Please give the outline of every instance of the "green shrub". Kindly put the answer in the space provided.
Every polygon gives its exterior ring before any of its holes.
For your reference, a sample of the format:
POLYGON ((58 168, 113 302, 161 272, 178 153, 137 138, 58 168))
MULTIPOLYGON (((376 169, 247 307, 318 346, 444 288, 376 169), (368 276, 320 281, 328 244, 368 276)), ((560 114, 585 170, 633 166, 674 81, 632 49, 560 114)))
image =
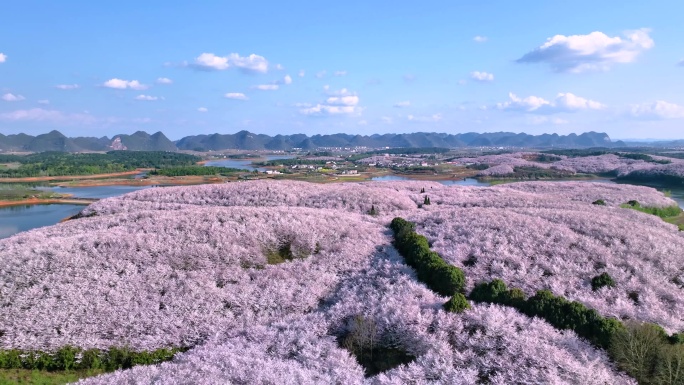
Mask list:
POLYGON ((598 205, 605 206, 606 204, 606 202, 602 199, 598 199, 600 200, 597 200, 591 203, 594 205, 598 205))
POLYGON ((513 288, 508 290, 503 297, 503 304, 517 308, 521 308, 524 303, 525 303, 526 299, 525 293, 521 289, 517 288, 513 288))
POLYGON ((668 339, 671 344, 684 344, 684 332, 679 332, 681 333, 675 333, 671 335, 668 339))
POLYGON ((470 309, 471 307, 464 295, 460 293, 455 293, 443 306, 444 310, 448 312, 459 313, 463 313, 466 309, 470 309))
POLYGON ((479 302, 498 303, 502 303, 504 298, 504 294, 508 292, 507 286, 503 281, 498 279, 495 279, 488 283, 481 283, 475 286, 471 292, 469 297, 474 301, 479 302))
POLYGON ((592 290, 595 291, 603 287, 614 287, 617 285, 616 284, 612 277, 608 274, 604 272, 604 273, 601 274, 592 278, 591 282, 592 290))
POLYGON ((430 289, 444 296, 451 296, 457 293, 463 293, 466 283, 464 274, 462 270, 446 262, 435 252, 431 251, 427 238, 416 233, 414 224, 398 217, 392 220, 390 226, 394 233, 395 237, 395 246, 400 253, 404 258, 407 264, 416 270, 417 276, 420 281, 425 283, 430 289))
POLYGON ((104 354, 98 349, 91 349, 85 350, 82 354, 81 359, 79 365, 79 369, 99 369, 103 368, 102 355, 104 354))

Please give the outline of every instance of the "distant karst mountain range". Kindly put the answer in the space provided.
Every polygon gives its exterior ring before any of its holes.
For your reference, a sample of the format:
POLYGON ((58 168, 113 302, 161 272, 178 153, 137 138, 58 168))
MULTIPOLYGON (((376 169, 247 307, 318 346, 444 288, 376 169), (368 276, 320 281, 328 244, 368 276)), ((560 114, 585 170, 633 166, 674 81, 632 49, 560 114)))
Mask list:
POLYGON ((116 135, 112 137, 79 137, 69 138, 58 131, 54 130, 48 133, 35 136, 24 134, 0 135, 0 151, 31 152, 56 151, 73 152, 123 150, 141 150, 172 151, 185 150, 210 151, 231 149, 250 150, 287 150, 298 149, 309 150, 334 147, 367 147, 371 148, 388 147, 438 147, 447 148, 470 147, 517 147, 540 148, 556 147, 573 148, 600 147, 621 147, 626 145, 622 141, 613 142, 607 134, 594 132, 564 135, 553 134, 531 135, 523 133, 498 132, 494 133, 465 133, 453 134, 424 132, 403 134, 352 135, 346 134, 318 135, 309 136, 302 134, 272 136, 241 131, 234 134, 220 134, 188 136, 174 142, 170 140, 161 132, 150 134, 140 131, 130 135, 116 135))

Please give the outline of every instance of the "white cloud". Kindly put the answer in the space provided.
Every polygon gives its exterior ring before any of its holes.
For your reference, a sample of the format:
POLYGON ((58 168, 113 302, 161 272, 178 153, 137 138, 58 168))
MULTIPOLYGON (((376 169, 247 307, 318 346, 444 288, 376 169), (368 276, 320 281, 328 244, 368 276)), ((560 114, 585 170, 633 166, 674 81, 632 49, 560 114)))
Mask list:
POLYGON ((196 110, 199 112, 204 113, 208 112, 208 109, 204 107, 200 107, 196 110))
POLYGON ((283 80, 284 84, 288 85, 292 83, 292 78, 288 75, 286 75, 283 80))
POLYGON ((477 81, 484 82, 490 82, 494 80, 494 75, 490 73, 477 71, 474 71, 470 73, 470 77, 475 80, 477 81))
POLYGON ((354 106, 339 106, 320 104, 307 108, 300 109, 300 113, 312 116, 321 115, 333 115, 348 114, 352 114, 357 112, 357 108, 354 106))
POLYGON ((236 53, 232 53, 227 56, 218 56, 212 53, 201 53, 190 66, 197 69, 206 70, 225 70, 234 67, 242 70, 246 72, 251 72, 266 73, 269 68, 269 62, 262 56, 253 54, 243 57, 236 53))
POLYGON ((336 71, 334 72, 334 76, 338 77, 345 76, 347 75, 347 71, 346 70, 342 70, 340 71, 336 71))
POLYGON ((442 115, 440 114, 434 114, 430 116, 420 116, 408 115, 407 118, 409 121, 420 122, 437 122, 442 120, 442 115))
POLYGON ((474 41, 478 43, 483 43, 488 41, 488 38, 484 36, 480 36, 478 35, 473 38, 474 41))
POLYGON ((159 97, 141 94, 135 97, 135 100, 144 101, 156 101, 160 99, 159 97))
POLYGON ((171 84, 174 82, 170 79, 165 77, 158 77, 156 81, 157 84, 171 84))
POLYGON ((46 99, 42 99, 44 100, 40 100, 36 101, 39 103, 37 104, 48 105, 50 104, 50 101, 46 99))
POLYGON ((63 84, 59 85, 56 85, 55 88, 63 90, 72 90, 80 88, 81 87, 77 84, 63 84))
POLYGON ((336 96, 328 97, 326 101, 327 105, 346 106, 355 106, 358 104, 359 100, 358 96, 348 95, 350 96, 336 96))
POLYGON ((560 125, 567 124, 570 122, 566 120, 559 118, 551 118, 544 116, 530 116, 529 119, 530 124, 536 125, 547 124, 560 125))
POLYGON ((582 110, 598 110, 606 107, 604 104, 577 96, 571 93, 559 93, 553 101, 549 101, 537 96, 529 96, 525 98, 521 98, 513 93, 509 93, 509 101, 501 103, 497 103, 496 107, 501 110, 512 111, 517 111, 533 113, 548 114, 564 112, 574 112, 582 110))
POLYGON ((7 56, 5 54, 1 53, 0 54, 0 63, 2 63, 6 62, 7 56))
POLYGON ((526 54, 516 61, 523 63, 530 63, 539 62, 548 63, 554 71, 578 73, 593 70, 607 70, 615 63, 628 63, 634 61, 640 53, 653 47, 654 42, 649 35, 650 30, 645 29, 624 32, 624 37, 610 37, 603 33, 598 31, 585 35, 573 35, 569 36, 557 35, 550 38, 542 45, 536 49, 526 54))
POLYGON ((393 119, 392 118, 387 116, 383 116, 382 118, 381 116, 381 121, 386 124, 391 124, 393 123, 393 119))
POLYGON ((136 80, 129 81, 116 78, 114 78, 103 83, 104 87, 116 89, 125 89, 144 90, 148 88, 148 86, 143 84, 136 80))
POLYGON ((326 70, 322 70, 322 71, 317 72, 315 76, 315 77, 320 79, 326 76, 327 72, 326 70))
POLYGON ((410 107, 411 103, 410 101, 402 101, 395 103, 393 106, 396 108, 403 108, 410 107))
POLYGON ((12 102, 25 100, 25 98, 21 95, 16 95, 11 93, 7 93, 3 95, 2 98, 5 101, 12 102))
POLYGON ((366 120, 361 120, 356 123, 361 126, 365 126, 369 124, 368 123, 366 120))
POLYGON ((359 97, 354 93, 345 88, 338 90, 330 90, 330 86, 326 85, 323 88, 328 96, 324 102, 315 105, 303 103, 295 105, 298 107, 303 107, 299 110, 301 114, 312 116, 329 115, 354 114, 361 113, 362 108, 358 107, 359 97))
POLYGON ((555 105, 559 108, 571 111, 584 110, 588 109, 593 110, 597 110, 602 109, 606 107, 604 104, 577 96, 571 93, 559 93, 555 100, 555 105))
POLYGON ((684 66, 684 59, 683 59, 678 62, 678 66, 684 66))
POLYGON ((244 93, 240 93, 230 92, 232 93, 228 93, 224 94, 224 98, 238 100, 248 100, 248 98, 244 93))
POLYGON ((298 73, 299 78, 300 77, 304 77, 305 76, 305 72, 304 70, 300 70, 298 73))
POLYGON ((274 68, 277 70, 283 70, 285 69, 284 66, 283 66, 280 64, 276 64, 274 68))
POLYGON ((265 84, 263 85, 257 85, 252 87, 253 89, 264 90, 277 90, 279 89, 279 85, 275 84, 265 84))
POLYGON ((27 110, 17 110, 12 112, 0 113, 0 120, 11 121, 45 121, 59 123, 93 123, 97 120, 92 116, 88 114, 68 114, 53 110, 48 110, 40 108, 35 108, 27 110))
POLYGON ((633 117, 643 119, 651 119, 655 120, 662 119, 671 119, 684 118, 684 106, 664 101, 657 101, 653 103, 647 103, 630 106, 630 113, 633 117))
POLYGON ((356 94, 352 92, 347 89, 348 88, 343 88, 339 90, 330 90, 330 89, 329 85, 326 85, 323 87, 327 95, 332 96, 341 96, 354 95, 356 94))

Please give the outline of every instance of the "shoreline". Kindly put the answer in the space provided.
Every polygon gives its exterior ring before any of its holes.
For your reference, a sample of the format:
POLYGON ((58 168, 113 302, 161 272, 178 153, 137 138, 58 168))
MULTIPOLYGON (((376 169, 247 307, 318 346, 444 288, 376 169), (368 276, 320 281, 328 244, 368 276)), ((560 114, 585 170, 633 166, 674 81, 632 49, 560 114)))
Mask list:
POLYGON ((55 181, 76 180, 99 179, 103 179, 134 175, 150 170, 148 169, 136 169, 136 170, 117 173, 83 175, 61 176, 24 177, 22 178, 0 178, 0 183, 23 183, 44 182, 55 181))
POLYGON ((32 198, 31 199, 13 200, 8 200, 0 201, 0 208, 5 207, 18 206, 31 205, 54 204, 63 204, 82 205, 86 206, 93 203, 97 201, 97 199, 77 198, 50 198, 46 199, 32 198))

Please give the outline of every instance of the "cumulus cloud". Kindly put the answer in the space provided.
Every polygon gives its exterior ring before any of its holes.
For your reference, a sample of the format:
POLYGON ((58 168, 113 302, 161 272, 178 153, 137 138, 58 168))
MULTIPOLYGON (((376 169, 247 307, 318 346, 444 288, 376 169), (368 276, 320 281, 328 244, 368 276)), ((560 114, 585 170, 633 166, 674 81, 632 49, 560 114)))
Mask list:
POLYGON ((358 96, 352 95, 347 96, 334 96, 326 98, 326 103, 329 105, 352 106, 356 106, 358 104, 359 100, 358 96))
POLYGON ((288 85, 292 83, 292 80, 291 76, 287 75, 286 75, 283 80, 284 84, 288 85))
POLYGON ((265 57, 259 55, 253 54, 243 57, 236 53, 232 53, 226 56, 218 56, 212 53, 203 53, 197 57, 192 64, 184 64, 187 66, 197 69, 209 71, 220 70, 225 70, 231 68, 237 68, 245 72, 264 73, 268 72, 269 64, 265 57))
POLYGON ((56 85, 55 88, 63 90, 72 90, 80 88, 81 87, 77 84, 63 84, 59 85, 56 85))
POLYGON ((544 116, 531 116, 529 120, 530 123, 534 125, 548 124, 559 125, 568 124, 569 122, 570 121, 564 119, 558 118, 551 118, 544 116))
POLYGON ((393 106, 396 108, 403 108, 410 107, 411 103, 410 101, 402 101, 395 103, 393 106))
POLYGON ((345 76, 347 75, 347 71, 346 70, 342 70, 340 71, 336 71, 334 72, 334 76, 338 77, 345 76))
POLYGON ((160 99, 159 97, 141 94, 135 97, 135 100, 144 101, 156 101, 160 99))
POLYGON ((55 110, 48 110, 40 108, 32 108, 34 109, 22 110, 18 110, 0 114, 0 120, 9 121, 44 121, 58 123, 93 123, 97 120, 92 116, 88 114, 70 114, 55 110))
POLYGON ((25 100, 25 98, 21 95, 17 95, 10 93, 4 93, 6 94, 2 95, 2 99, 5 101, 12 102, 25 100))
POLYGON ((358 111, 355 106, 346 106, 342 105, 340 106, 321 104, 317 104, 311 107, 300 109, 300 113, 304 115, 314 116, 327 115, 352 114, 358 111))
POLYGON ((6 62, 7 58, 6 54, 0 53, 0 63, 2 63, 6 62))
POLYGON ((320 79, 326 76, 327 72, 328 71, 323 70, 318 72, 317 72, 315 76, 320 79))
POLYGON ((328 95, 325 102, 313 105, 307 104, 299 104, 302 108, 299 110, 301 114, 311 116, 330 115, 353 114, 358 113, 362 110, 358 105, 359 101, 359 97, 345 88, 337 91, 330 91, 328 86, 324 87, 328 95))
POLYGON ((305 76, 305 72, 304 70, 300 70, 298 73, 299 78, 300 77, 304 77, 305 76))
POLYGON ((483 43, 488 41, 488 38, 484 36, 480 36, 478 35, 473 38, 474 41, 478 43, 483 43))
POLYGON ((529 96, 522 99, 513 93, 509 93, 509 100, 502 103, 497 103, 496 107, 501 110, 510 111, 518 111, 532 113, 548 114, 564 112, 574 112, 582 110, 598 110, 606 107, 604 104, 577 96, 571 93, 559 93, 553 101, 548 101, 541 97, 533 96, 529 96))
POLYGON ((208 109, 204 107, 200 107, 196 110, 199 112, 203 113, 208 112, 208 109))
POLYGON ((557 35, 550 38, 539 47, 521 57, 517 62, 522 63, 534 63, 539 62, 549 64, 554 71, 578 73, 593 70, 607 70, 615 63, 628 63, 634 61, 639 54, 653 47, 654 42, 649 35, 650 30, 645 29, 624 32, 623 37, 610 37, 602 32, 597 31, 586 35, 573 35, 569 36, 557 35))
POLYGON ((130 81, 116 78, 114 78, 103 83, 104 87, 116 89, 127 89, 140 90, 144 90, 148 88, 148 86, 140 83, 139 81, 135 80, 130 81))
POLYGON ((494 75, 490 73, 477 71, 474 71, 470 73, 471 80, 472 79, 481 82, 490 82, 494 80, 494 75))
POLYGON ((264 84, 262 85, 257 85, 252 87, 253 89, 262 90, 277 90, 279 89, 279 85, 275 84, 264 84))
POLYGON ((636 118, 652 120, 684 118, 684 106, 667 102, 662 100, 651 103, 647 103, 630 106, 630 115, 636 118))
POLYGON ((158 77, 156 81, 157 84, 171 84, 174 82, 170 79, 165 77, 158 77))
POLYGON ((420 116, 408 115, 407 118, 409 121, 418 122, 437 122, 442 120, 442 115, 440 114, 432 114, 434 115, 426 116, 420 116))
POLYGON ((230 92, 232 93, 228 93, 224 94, 224 98, 238 100, 248 100, 248 98, 244 93, 230 92))

